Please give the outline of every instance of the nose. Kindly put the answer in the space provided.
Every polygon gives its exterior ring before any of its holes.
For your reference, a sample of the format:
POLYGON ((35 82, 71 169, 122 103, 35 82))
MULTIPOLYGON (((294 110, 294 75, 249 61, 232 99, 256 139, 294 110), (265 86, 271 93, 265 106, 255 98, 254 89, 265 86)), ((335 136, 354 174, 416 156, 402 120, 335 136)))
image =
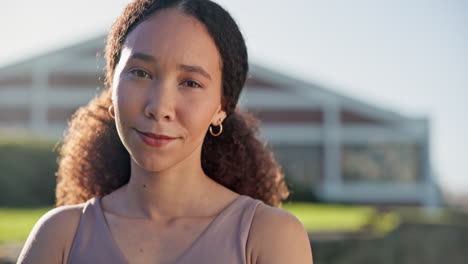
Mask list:
POLYGON ((175 90, 171 88, 167 82, 159 81, 152 87, 148 96, 148 100, 144 110, 146 117, 153 119, 157 121, 170 121, 174 120, 175 114, 175 90))

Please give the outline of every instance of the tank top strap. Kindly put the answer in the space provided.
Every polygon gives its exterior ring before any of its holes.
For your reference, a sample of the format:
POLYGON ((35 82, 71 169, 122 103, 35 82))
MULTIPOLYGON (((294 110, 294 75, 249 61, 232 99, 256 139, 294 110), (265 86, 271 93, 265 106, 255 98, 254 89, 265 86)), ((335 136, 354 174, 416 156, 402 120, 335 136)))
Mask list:
POLYGON ((97 196, 90 199, 85 203, 80 220, 72 245, 67 262, 69 264, 102 263, 126 264, 127 262, 116 249, 112 238, 109 234, 105 220, 99 204, 101 197, 97 196))
POLYGON ((245 209, 242 211, 239 230, 239 236, 241 244, 244 250, 244 255, 245 257, 245 252, 248 236, 250 232, 250 229, 256 209, 263 201, 256 199, 251 198, 247 196, 248 199, 246 201, 245 209))

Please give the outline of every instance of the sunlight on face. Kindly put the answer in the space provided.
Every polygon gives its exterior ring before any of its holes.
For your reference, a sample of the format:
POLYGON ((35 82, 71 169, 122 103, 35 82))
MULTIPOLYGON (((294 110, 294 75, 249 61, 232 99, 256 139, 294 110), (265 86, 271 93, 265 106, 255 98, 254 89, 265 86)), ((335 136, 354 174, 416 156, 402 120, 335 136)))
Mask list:
POLYGON ((133 162, 147 171, 161 171, 189 160, 200 162, 201 146, 210 124, 217 124, 226 116, 221 107, 221 60, 217 47, 203 25, 194 18, 183 14, 176 9, 167 9, 158 12, 143 22, 127 35, 114 76, 112 91, 112 98, 115 108, 117 130, 124 145, 130 154, 133 162))

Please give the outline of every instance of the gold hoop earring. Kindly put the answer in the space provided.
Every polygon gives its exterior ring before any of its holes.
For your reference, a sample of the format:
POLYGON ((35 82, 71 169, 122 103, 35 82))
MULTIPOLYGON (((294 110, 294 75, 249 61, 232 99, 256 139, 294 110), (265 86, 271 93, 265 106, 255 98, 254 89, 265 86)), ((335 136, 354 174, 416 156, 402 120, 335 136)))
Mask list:
POLYGON ((111 104, 108 108, 108 112, 111 117, 115 119, 115 114, 111 113, 113 112, 113 104, 111 104))
POLYGON ((222 123, 220 123, 219 126, 220 127, 218 133, 214 133, 212 129, 212 126, 209 127, 209 132, 210 130, 211 135, 216 137, 220 135, 222 133, 223 129, 222 123))

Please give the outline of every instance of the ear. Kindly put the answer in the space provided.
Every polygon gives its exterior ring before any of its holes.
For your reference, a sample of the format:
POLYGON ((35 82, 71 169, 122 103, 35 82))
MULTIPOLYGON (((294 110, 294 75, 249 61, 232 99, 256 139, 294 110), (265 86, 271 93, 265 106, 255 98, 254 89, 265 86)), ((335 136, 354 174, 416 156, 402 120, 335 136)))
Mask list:
POLYGON ((115 93, 113 85, 110 89, 110 98, 112 102, 113 103, 114 103, 116 98, 115 97, 115 93))
POLYGON ((109 89, 109 93, 110 95, 109 94, 112 103, 115 103, 116 99, 116 96, 115 85, 113 81, 112 84, 108 89, 109 89))
POLYGON ((227 115, 225 111, 222 108, 221 104, 220 104, 211 121, 211 124, 216 126, 223 122, 227 115))

